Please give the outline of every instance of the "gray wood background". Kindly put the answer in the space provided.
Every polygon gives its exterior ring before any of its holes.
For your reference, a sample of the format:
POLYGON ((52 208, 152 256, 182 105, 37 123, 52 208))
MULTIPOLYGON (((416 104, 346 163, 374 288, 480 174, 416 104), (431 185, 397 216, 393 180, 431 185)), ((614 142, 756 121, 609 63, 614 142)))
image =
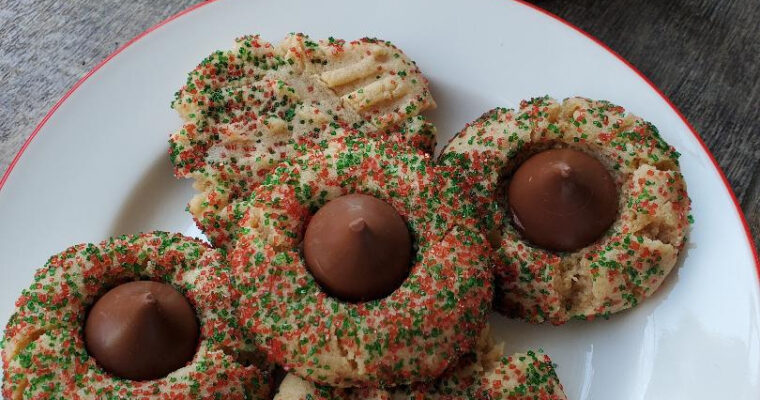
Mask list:
MULTIPOLYGON (((679 108, 702 136, 726 173, 751 225, 756 243, 760 244, 760 0, 533 0, 532 2, 570 21, 598 38, 631 62, 653 81, 679 108)), ((123 43, 167 17, 197 2, 197 0, 102 0, 95 2, 83 0, 0 0, 0 171, 4 171, 24 141, 52 105, 84 74, 123 43)))

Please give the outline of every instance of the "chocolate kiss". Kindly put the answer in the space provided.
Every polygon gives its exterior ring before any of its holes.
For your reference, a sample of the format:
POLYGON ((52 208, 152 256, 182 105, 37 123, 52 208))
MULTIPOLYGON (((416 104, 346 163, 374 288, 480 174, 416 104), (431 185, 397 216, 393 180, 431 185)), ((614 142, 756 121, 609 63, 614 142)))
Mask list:
POLYGON ((86 347, 89 352, 103 369, 119 377, 137 381, 158 379, 187 364, 195 354, 199 333, 198 323, 193 309, 185 297, 169 285, 150 281, 136 281, 117 286, 98 299, 88 314, 84 332, 86 347))
POLYGON ((563 251, 573 251, 591 244, 606 232, 616 219, 618 210, 618 197, 617 186, 609 172, 603 164, 593 157, 580 151, 569 149, 554 149, 539 153, 526 160, 517 170, 509 183, 508 194, 508 202, 514 224, 526 239, 536 245, 550 250, 563 251))
POLYGON ((374 300, 385 297, 397 289, 408 275, 411 261, 411 237, 404 221, 395 209, 387 203, 374 197, 360 194, 351 194, 334 199, 323 206, 312 218, 307 228, 304 238, 304 256, 308 268, 316 280, 328 294, 345 301, 354 302, 374 300))

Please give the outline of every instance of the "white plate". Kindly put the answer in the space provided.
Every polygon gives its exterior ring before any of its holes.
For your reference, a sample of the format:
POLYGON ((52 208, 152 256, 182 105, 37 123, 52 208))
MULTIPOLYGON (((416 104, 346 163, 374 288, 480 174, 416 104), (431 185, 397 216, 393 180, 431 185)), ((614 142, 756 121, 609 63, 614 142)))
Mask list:
POLYGON ((280 40, 287 32, 302 31, 316 38, 376 36, 393 41, 415 60, 432 82, 432 91, 440 106, 431 116, 439 128, 441 144, 465 124, 496 105, 515 107, 521 99, 546 94, 559 98, 575 95, 608 99, 657 124, 664 137, 682 153, 682 166, 693 202, 694 226, 681 264, 655 296, 632 311, 594 322, 573 322, 561 327, 534 326, 493 316, 497 337, 505 341, 509 352, 540 346, 558 363, 558 372, 570 399, 760 399, 760 310, 756 261, 740 214, 719 170, 691 129, 661 95, 621 59, 573 28, 522 3, 484 0, 463 2, 408 1, 360 2, 293 2, 225 0, 198 7, 135 40, 85 78, 47 116, 0 191, 0 321, 7 321, 19 292, 30 283, 35 268, 43 264, 49 256, 76 242, 99 241, 111 235, 158 229, 198 234, 184 207, 192 192, 189 182, 173 180, 167 154, 167 136, 181 121, 168 106, 174 92, 184 82, 185 74, 214 49, 231 48, 235 36, 257 32, 270 41, 280 40))

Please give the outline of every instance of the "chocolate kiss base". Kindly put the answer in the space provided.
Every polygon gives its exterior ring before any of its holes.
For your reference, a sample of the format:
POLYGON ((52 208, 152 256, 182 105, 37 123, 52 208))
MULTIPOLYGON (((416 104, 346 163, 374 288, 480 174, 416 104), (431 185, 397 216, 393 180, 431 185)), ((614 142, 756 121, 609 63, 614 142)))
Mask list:
POLYGON ((410 233, 403 219, 391 205, 374 197, 361 194, 349 194, 332 200, 319 209, 308 224, 304 237, 303 252, 307 267, 321 287, 330 295, 346 302, 359 302, 379 299, 387 296, 400 286, 409 274, 412 250, 410 233))
POLYGON ((199 337, 199 327, 194 310, 185 297, 171 286, 163 283, 150 281, 134 281, 117 286, 97 300, 87 316, 84 329, 84 337, 87 350, 104 370, 118 377, 138 381, 158 379, 182 367, 191 361, 197 349, 199 337))
POLYGON ((581 151, 566 148, 546 150, 533 155, 519 166, 510 180, 507 190, 508 204, 514 226, 531 242, 541 247, 555 251, 573 251, 584 247, 594 242, 605 233, 617 218, 618 204, 617 185, 605 166, 595 158, 581 151))

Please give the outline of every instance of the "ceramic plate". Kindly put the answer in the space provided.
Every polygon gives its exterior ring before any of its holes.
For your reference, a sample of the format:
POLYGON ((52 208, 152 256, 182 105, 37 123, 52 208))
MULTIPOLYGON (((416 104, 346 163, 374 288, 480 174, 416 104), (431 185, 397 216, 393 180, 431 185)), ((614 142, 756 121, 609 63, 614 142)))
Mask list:
POLYGON ((653 297, 634 310, 592 322, 572 322, 560 327, 535 326, 494 315, 495 332, 510 353, 540 346, 558 363, 558 373, 570 399, 760 399, 760 311, 756 260, 741 216, 723 176, 697 136, 664 97, 625 62, 575 28, 520 2, 483 0, 463 2, 408 1, 358 2, 347 0, 327 2, 296 2, 221 0, 188 10, 131 42, 81 80, 50 112, 0 185, 0 321, 7 321, 17 296, 48 257, 75 243, 101 240, 113 235, 158 229, 199 235, 184 207, 193 192, 189 182, 174 180, 167 155, 167 137, 181 122, 168 105, 175 91, 184 83, 186 73, 213 50, 230 48, 236 36, 257 32, 270 41, 279 41, 287 32, 302 31, 317 39, 330 36, 352 39, 371 35, 393 41, 415 60, 429 79, 439 108, 430 115, 440 131, 439 143, 444 143, 461 127, 494 106, 516 107, 521 99, 547 94, 560 98, 577 95, 614 101, 657 125, 662 135, 682 153, 682 166, 692 200, 695 221, 679 266, 653 297))

